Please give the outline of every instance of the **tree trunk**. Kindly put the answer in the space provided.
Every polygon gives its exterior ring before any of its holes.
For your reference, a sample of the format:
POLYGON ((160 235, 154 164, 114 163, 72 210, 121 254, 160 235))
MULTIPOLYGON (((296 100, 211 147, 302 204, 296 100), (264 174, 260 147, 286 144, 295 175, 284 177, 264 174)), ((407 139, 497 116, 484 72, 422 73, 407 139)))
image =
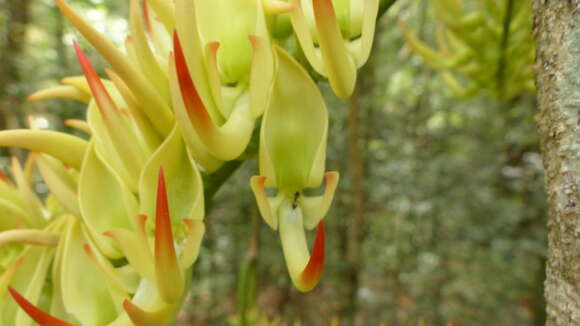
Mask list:
POLYGON ((548 239, 549 239, 548 258, 546 270, 545 295, 547 303, 547 325, 580 325, 580 88, 580 0, 535 0, 535 34, 537 42, 537 72, 536 83, 538 90, 539 113, 537 119, 546 178, 546 190, 549 202, 548 239))

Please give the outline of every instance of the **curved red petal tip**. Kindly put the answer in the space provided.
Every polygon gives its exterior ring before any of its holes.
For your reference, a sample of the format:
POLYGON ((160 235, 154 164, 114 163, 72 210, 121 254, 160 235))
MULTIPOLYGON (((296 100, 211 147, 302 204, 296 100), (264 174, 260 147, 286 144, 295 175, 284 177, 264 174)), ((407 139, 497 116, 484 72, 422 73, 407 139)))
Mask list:
POLYGON ((41 310, 31 303, 11 287, 7 287, 9 292, 16 302, 26 313, 29 317, 37 323, 42 326, 73 326, 73 325, 59 319, 41 310))
POLYGON ((301 275, 301 281, 305 286, 309 290, 313 288, 317 285, 321 278, 324 268, 325 244, 325 238, 324 225, 322 221, 321 221, 318 226, 314 245, 310 259, 307 265, 301 275))
POLYGON ((146 313, 140 308, 127 299, 125 299, 122 304, 125 311, 131 320, 131 321, 137 325, 146 325, 146 313))
POLYGON ((202 125, 207 125, 210 121, 210 117, 191 78, 185 57, 177 32, 174 32, 174 51, 175 65, 180 89, 184 104, 188 114, 193 121, 199 121, 202 125))
POLYGON ((165 180, 164 171, 163 167, 159 167, 158 177, 156 209, 156 222, 159 227, 159 222, 165 222, 165 220, 169 220, 169 211, 166 186, 165 180))
POLYGON ((167 270, 177 269, 177 264, 175 248, 174 247, 172 229, 169 211, 166 186, 163 167, 160 167, 159 171, 157 193, 155 240, 155 258, 158 268, 169 269, 167 270))
POLYGON ((94 97, 98 107, 104 118, 106 118, 106 114, 108 110, 116 110, 116 106, 113 101, 103 84, 100 78, 96 72, 93 66, 80 47, 76 40, 73 42, 74 46, 77 57, 82 69, 88 84, 94 97))

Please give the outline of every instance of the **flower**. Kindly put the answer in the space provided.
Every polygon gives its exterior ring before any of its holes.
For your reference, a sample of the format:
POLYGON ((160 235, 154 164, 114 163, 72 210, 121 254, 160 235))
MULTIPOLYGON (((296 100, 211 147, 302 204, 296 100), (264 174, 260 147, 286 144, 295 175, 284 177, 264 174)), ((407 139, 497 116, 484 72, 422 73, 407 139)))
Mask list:
POLYGON ((368 59, 372 46, 379 7, 379 0, 290 0, 295 8, 291 13, 291 19, 297 38, 308 61, 317 72, 327 77, 336 95, 342 98, 347 98, 352 95, 356 81, 357 69, 364 65, 368 59))
POLYGON ((338 172, 326 172, 326 187, 324 195, 315 197, 307 197, 303 195, 304 188, 320 187, 324 174, 324 161, 326 153, 326 140, 328 124, 328 114, 322 96, 315 84, 301 66, 281 48, 275 47, 278 63, 271 101, 263 119, 259 154, 260 176, 252 177, 251 183, 262 217, 271 228, 279 231, 287 267, 294 284, 300 291, 309 291, 318 283, 323 269, 324 249, 324 229, 321 221, 330 206, 338 180, 338 172), (319 225, 312 256, 309 254, 305 236, 305 229, 312 229, 319 225), (277 195, 271 198, 266 195, 265 187, 277 188, 277 195))
MULTIPOLYGON (((8 288, 10 294, 23 311, 17 313, 15 304, 7 303, 0 317, 4 324, 19 325, 25 320, 24 312, 41 325, 58 326, 75 324, 80 325, 167 325, 171 323, 178 311, 186 291, 186 275, 198 254, 204 230, 203 222, 198 219, 184 219, 185 236, 176 242, 171 219, 164 173, 160 168, 158 178, 155 224, 153 238, 154 248, 150 247, 151 237, 148 232, 146 215, 138 215, 135 219, 136 229, 132 231, 115 228, 105 233, 119 243, 130 264, 116 267, 104 256, 81 221, 75 216, 65 215, 51 223, 46 229, 16 239, 41 246, 27 245, 18 259, 14 261, 0 277, 0 289, 8 288), (43 306, 47 313, 37 306, 42 304, 41 296, 51 295, 50 306, 43 306), (53 284, 51 294, 46 294, 43 288, 49 278, 53 284), (48 269, 52 264, 52 272, 48 269)), ((5 301, 5 293, 0 293, 0 302, 5 301)), ((5 233, 0 233, 0 238, 6 238, 5 233)))

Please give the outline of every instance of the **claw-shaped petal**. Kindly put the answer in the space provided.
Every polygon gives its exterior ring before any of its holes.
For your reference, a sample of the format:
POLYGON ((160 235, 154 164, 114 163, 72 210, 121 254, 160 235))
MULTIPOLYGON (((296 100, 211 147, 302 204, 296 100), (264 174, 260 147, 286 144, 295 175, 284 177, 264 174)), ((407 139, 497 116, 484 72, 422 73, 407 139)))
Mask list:
POLYGON ((289 273, 294 284, 299 291, 306 292, 312 290, 318 283, 322 274, 324 263, 324 229, 321 223, 319 226, 312 255, 309 254, 305 233, 301 207, 296 205, 293 201, 287 200, 280 208, 280 231, 279 229, 283 249, 286 262, 289 273))
MULTIPOLYGON (((175 65, 170 64, 169 71, 169 78, 171 95, 177 122, 180 128, 187 146, 190 150, 192 155, 196 162, 202 166, 207 172, 213 172, 219 168, 224 162, 211 155, 208 151, 194 127, 190 121, 189 114, 186 109, 184 104, 176 74, 175 65)), ((175 62, 172 54, 170 57, 170 62, 175 62)))
POLYGON ((322 56, 325 63, 325 72, 328 77, 332 87, 336 94, 342 98, 348 98, 353 92, 356 80, 356 67, 353 61, 348 55, 337 19, 332 0, 312 0, 317 31, 318 33, 318 39, 322 56))
POLYGON ((115 45, 104 37, 77 14, 64 0, 55 0, 57 5, 61 11, 81 33, 99 52, 107 61, 119 74, 139 99, 143 109, 160 134, 167 134, 171 129, 173 118, 171 111, 168 105, 153 87, 128 59, 122 52, 117 49, 115 45))
POLYGON ((30 101, 37 101, 49 99, 63 98, 76 100, 87 104, 90 102, 91 96, 75 87, 66 85, 60 85, 40 90, 28 96, 27 99, 30 101))
POLYGON ((165 326, 171 324, 171 314, 169 314, 164 310, 156 311, 152 312, 142 309, 131 301, 126 299, 123 303, 123 307, 125 311, 133 323, 138 326, 165 326))
POLYGON ((316 236, 313 249, 308 263, 303 271, 300 276, 300 282, 305 290, 308 291, 316 286, 320 280, 324 269, 325 245, 325 238, 324 225, 321 221, 317 229, 316 236))
POLYGON ((0 246, 15 242, 27 244, 49 246, 53 247, 57 245, 59 240, 59 235, 55 233, 47 231, 42 230, 28 229, 18 229, 16 230, 11 230, 0 232, 0 246))
POLYGON ((185 56, 180 43, 179 38, 175 32, 174 37, 174 62, 182 98, 190 120, 199 136, 209 152, 217 158, 225 161, 237 158, 245 149, 250 140, 254 124, 254 120, 249 103, 243 104, 235 110, 232 113, 224 125, 218 126, 212 119, 193 81, 189 72, 185 56))
POLYGON ((156 279, 160 294, 165 301, 171 303, 175 302, 180 299, 183 294, 184 284, 184 277, 181 269, 178 263, 175 249, 168 203, 167 194, 163 169, 162 167, 159 172, 157 194, 156 222, 155 229, 155 263, 156 279))
POLYGON ((63 133, 53 131, 43 130, 13 129, 15 130, 8 130, 0 131, 0 146, 22 147, 32 151, 46 153, 51 155, 76 169, 80 169, 82 162, 88 143, 80 138, 63 133))
POLYGON ((75 326, 62 320, 61 320, 45 312, 34 305, 25 298, 19 293, 10 286, 8 289, 11 295, 17 303, 26 313, 31 318, 37 323, 41 326, 75 326))
POLYGON ((123 156, 122 162, 125 171, 130 179, 130 184, 136 184, 142 167, 147 159, 145 154, 137 144, 136 136, 129 127, 121 112, 104 86, 89 60, 75 41, 74 45, 78 60, 83 70, 100 113, 109 137, 113 146, 118 154, 123 156))

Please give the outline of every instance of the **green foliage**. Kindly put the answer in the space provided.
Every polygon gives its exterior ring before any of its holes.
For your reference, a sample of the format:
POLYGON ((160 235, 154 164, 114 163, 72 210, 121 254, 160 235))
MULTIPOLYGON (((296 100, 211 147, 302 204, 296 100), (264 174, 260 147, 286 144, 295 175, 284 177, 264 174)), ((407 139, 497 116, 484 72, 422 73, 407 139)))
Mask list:
POLYGON ((410 47, 423 58, 426 64, 441 72, 443 80, 457 97, 467 98, 481 92, 491 95, 502 101, 510 101, 522 93, 535 91, 533 68, 535 56, 535 44, 531 30, 532 22, 532 8, 528 1, 522 0, 487 1, 441 0, 430 2, 437 20, 437 50, 433 49, 419 39, 400 21, 401 27, 410 47))

